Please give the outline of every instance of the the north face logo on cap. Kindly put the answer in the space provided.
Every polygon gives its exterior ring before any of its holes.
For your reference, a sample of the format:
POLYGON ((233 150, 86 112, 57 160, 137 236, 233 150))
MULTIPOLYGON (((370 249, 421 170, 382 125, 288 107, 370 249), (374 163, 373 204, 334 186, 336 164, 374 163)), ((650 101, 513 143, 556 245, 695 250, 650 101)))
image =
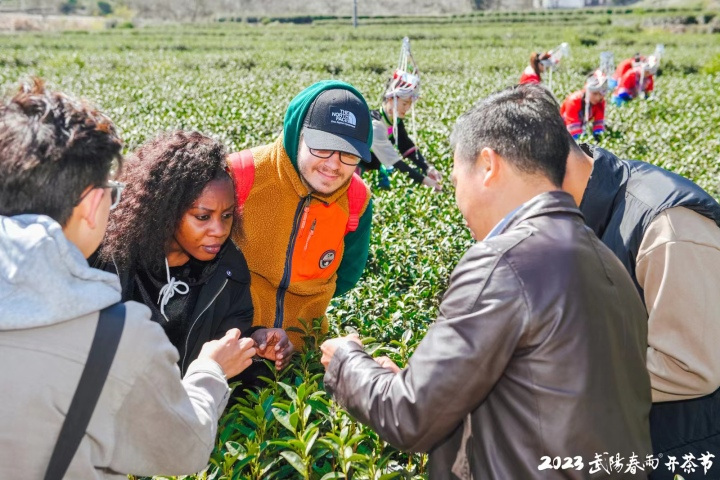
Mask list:
POLYGON ((331 108, 330 112, 331 116, 331 123, 343 125, 355 128, 357 123, 355 115, 350 111, 338 108, 331 108))

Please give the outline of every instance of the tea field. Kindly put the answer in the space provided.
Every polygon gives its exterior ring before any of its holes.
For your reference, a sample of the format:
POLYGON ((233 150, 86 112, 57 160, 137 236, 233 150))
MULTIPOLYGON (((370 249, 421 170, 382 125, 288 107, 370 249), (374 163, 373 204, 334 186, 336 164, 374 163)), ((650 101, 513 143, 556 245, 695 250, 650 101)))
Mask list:
MULTIPOLYGON (((7 90, 32 74, 42 77, 52 86, 92 100, 117 122, 129 151, 159 131, 178 128, 195 129, 223 140, 232 151, 269 142, 280 132, 284 110, 291 98, 311 82, 334 77, 355 84, 377 108, 384 83, 396 64, 402 37, 409 36, 422 76, 422 94, 416 108, 418 143, 425 156, 449 178, 452 161, 447 139, 456 118, 482 96, 516 82, 531 52, 569 42, 572 54, 553 77, 553 90, 558 99, 581 87, 586 74, 598 66, 600 51, 614 51, 616 62, 638 51, 649 54, 659 42, 666 46, 653 98, 619 108, 609 105, 605 116, 609 133, 599 144, 623 157, 646 160, 689 177, 718 197, 720 146, 720 36, 701 32, 671 33, 666 27, 649 24, 640 16, 597 13, 590 14, 520 15, 472 15, 464 17, 368 20, 358 30, 337 20, 316 21, 308 25, 219 23, 211 25, 173 25, 86 32, 8 34, 0 37, 0 84, 7 90)), ((425 478, 426 456, 400 453, 350 418, 322 389, 322 365, 312 348, 265 388, 248 394, 223 417, 216 448, 207 471, 190 478, 207 479, 360 479, 425 478)), ((403 365, 437 314, 437 308, 452 269, 472 241, 457 210, 449 181, 441 194, 411 185, 402 175, 393 174, 391 191, 374 191, 375 211, 370 258, 363 278, 355 290, 333 302, 329 312, 332 335, 356 330, 375 354, 387 354, 403 365)))

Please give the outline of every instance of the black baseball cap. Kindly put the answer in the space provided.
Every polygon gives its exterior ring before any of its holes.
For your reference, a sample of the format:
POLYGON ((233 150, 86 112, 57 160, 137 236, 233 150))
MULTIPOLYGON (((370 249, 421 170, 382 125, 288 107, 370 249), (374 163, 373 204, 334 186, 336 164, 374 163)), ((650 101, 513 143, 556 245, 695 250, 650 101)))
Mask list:
POLYGON ((304 140, 306 145, 310 148, 321 150, 334 150, 354 155, 366 162, 371 162, 370 147, 368 141, 371 124, 369 109, 362 100, 351 91, 344 89, 330 89, 322 92, 318 95, 309 107, 303 123, 304 140))

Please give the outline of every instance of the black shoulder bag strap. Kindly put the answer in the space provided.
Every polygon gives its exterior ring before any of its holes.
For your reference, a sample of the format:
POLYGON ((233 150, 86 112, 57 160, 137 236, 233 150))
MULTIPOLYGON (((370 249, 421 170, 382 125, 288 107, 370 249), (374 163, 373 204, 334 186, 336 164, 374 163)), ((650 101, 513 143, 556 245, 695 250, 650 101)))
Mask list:
POLYGON ((115 356, 125 323, 125 304, 117 303, 100 311, 98 323, 88 357, 53 451, 44 479, 49 480, 59 480, 63 478, 75 454, 84 435, 102 390, 115 356))

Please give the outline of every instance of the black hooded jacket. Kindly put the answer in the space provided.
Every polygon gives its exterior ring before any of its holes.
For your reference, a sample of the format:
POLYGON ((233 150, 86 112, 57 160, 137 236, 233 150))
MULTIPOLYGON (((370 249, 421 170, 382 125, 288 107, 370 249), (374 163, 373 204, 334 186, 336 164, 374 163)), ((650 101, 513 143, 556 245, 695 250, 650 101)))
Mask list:
MULTIPOLYGON (((155 277, 147 271, 136 268, 126 269, 118 272, 114 263, 99 264, 95 262, 95 267, 118 274, 122 285, 122 301, 133 300, 147 305, 152 310, 152 318, 163 326, 171 341, 180 354, 179 366, 183 375, 191 361, 196 359, 204 343, 211 340, 222 338, 230 328, 240 328, 243 337, 247 337, 259 327, 252 328, 253 308, 250 292, 250 274, 245 258, 232 242, 227 240, 214 260, 207 262, 194 261, 195 267, 201 266, 197 277, 189 282, 191 290, 187 296, 176 294, 165 308, 165 312, 175 312, 175 317, 169 315, 170 323, 160 314, 157 302, 157 293, 148 282, 155 277), (182 305, 173 307, 173 302, 177 302, 182 305)), ((182 277, 177 280, 188 281, 182 277)))

